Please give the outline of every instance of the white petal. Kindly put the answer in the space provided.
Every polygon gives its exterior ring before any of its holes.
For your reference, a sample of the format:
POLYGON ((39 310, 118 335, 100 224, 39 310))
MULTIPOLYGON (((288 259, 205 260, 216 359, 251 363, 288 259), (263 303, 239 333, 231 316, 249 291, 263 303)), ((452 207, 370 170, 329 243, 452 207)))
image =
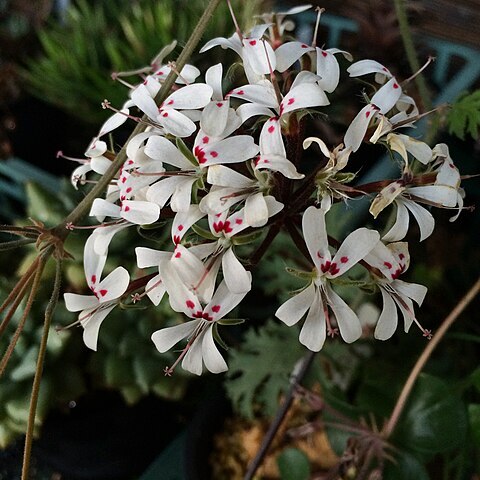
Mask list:
POLYGON ((350 124, 344 137, 344 143, 346 148, 351 147, 352 152, 356 152, 360 146, 365 136, 368 126, 376 111, 376 107, 370 104, 363 107, 350 124))
POLYGON ((430 147, 425 143, 403 134, 398 134, 398 137, 404 142, 406 150, 414 156, 420 162, 425 165, 429 163, 432 158, 433 153, 430 147))
POLYGON ((292 111, 309 107, 324 106, 329 105, 329 101, 324 91, 319 85, 312 83, 305 83, 292 88, 289 92, 283 99, 280 106, 282 114, 283 115, 292 111))
POLYGON ((388 82, 379 89, 371 99, 370 103, 378 107, 383 115, 384 114, 391 110, 401 96, 402 91, 400 87, 395 78, 391 78, 388 82))
MULTIPOLYGON (((214 214, 228 210, 232 206, 245 199, 251 194, 248 193, 240 194, 241 190, 237 188, 217 188, 213 187, 210 191, 200 202, 199 206, 202 211, 208 214, 214 214)), ((213 165, 209 170, 214 167, 213 165)))
POLYGON ((190 207, 185 211, 178 212, 175 216, 171 227, 172 239, 175 244, 178 244, 194 223, 195 223, 206 215, 199 209, 198 205, 190 205, 190 207))
POLYGON ((156 120, 158 113, 158 108, 155 102, 145 85, 141 84, 131 92, 131 98, 135 105, 143 112, 148 115, 151 119, 156 120))
POLYGON ((406 236, 408 230, 409 224, 409 218, 408 211, 403 202, 397 201, 395 203, 397 209, 396 214, 396 219, 394 224, 388 232, 382 237, 383 241, 390 242, 401 240, 406 236))
POLYGON ((84 154, 87 157, 92 158, 96 157, 101 156, 107 151, 107 144, 103 141, 98 140, 98 137, 95 137, 87 149, 84 154))
POLYGON ((428 290, 425 286, 419 284, 409 283, 400 280, 396 280, 392 283, 392 287, 400 294, 413 300, 420 306, 421 306, 428 290))
POLYGON ((240 294, 245 293, 251 290, 251 274, 245 270, 245 269, 233 252, 232 248, 229 248, 224 254, 222 258, 222 268, 224 279, 229 290, 233 293, 240 294))
POLYGON ((246 135, 240 135, 228 138, 212 145, 208 145, 202 149, 205 155, 198 161, 202 167, 210 165, 230 163, 237 163, 242 162, 254 157, 259 152, 259 148, 254 142, 253 137, 246 135))
POLYGON ((311 47, 310 47, 304 43, 296 41, 288 42, 283 44, 275 50, 276 60, 276 70, 280 72, 284 72, 298 60, 307 52, 315 50, 311 47))
POLYGON ((95 291, 97 293, 100 303, 105 303, 117 299, 123 295, 129 286, 130 276, 127 270, 122 267, 118 267, 101 281, 95 291))
POLYGON ((190 336, 201 322, 201 320, 193 320, 179 325, 168 327, 154 332, 151 337, 152 341, 154 342, 155 346, 160 353, 165 353, 180 341, 190 336))
POLYGON ((316 352, 320 351, 326 339, 326 328, 325 313, 323 307, 322 299, 320 291, 317 291, 299 336, 299 341, 309 349, 316 352))
POLYGON ((424 185, 426 186, 413 187, 409 187, 406 191, 416 197, 430 201, 446 207, 454 207, 457 203, 457 197, 458 193, 456 188, 446 185, 424 185))
POLYGON ((328 247, 328 240, 325 222, 325 211, 318 209, 311 205, 305 212, 302 219, 302 228, 305 241, 313 262, 318 270, 321 270, 321 266, 327 262, 330 261, 331 257, 328 247))
POLYGON ((394 333, 397 327, 398 323, 398 314, 396 305, 394 301, 390 295, 381 288, 380 290, 382 295, 383 303, 383 308, 375 329, 374 337, 379 340, 386 340, 390 338, 394 333))
POLYGON ((159 137, 157 132, 151 131, 146 132, 142 132, 138 134, 129 141, 126 148, 127 158, 130 159, 135 160, 136 154, 140 147, 143 145, 144 141, 153 136, 159 137))
POLYGON ((148 201, 157 204, 160 208, 164 207, 179 185, 184 181, 185 177, 179 176, 173 176, 169 177, 166 177, 154 184, 149 187, 146 193, 146 197, 148 201))
POLYGON ((180 177, 181 179, 172 195, 170 202, 171 209, 175 212, 185 212, 189 209, 191 202, 192 189, 193 185, 198 179, 195 177, 180 177))
POLYGON ((94 313, 89 317, 81 322, 84 329, 83 336, 83 340, 86 346, 91 349, 95 351, 97 350, 97 345, 99 329, 103 321, 106 317, 113 309, 117 305, 114 304, 100 309, 94 313))
POLYGON ((151 279, 147 284, 145 288, 146 293, 148 297, 156 307, 159 305, 166 291, 165 287, 161 279, 161 275, 157 275, 151 279))
POLYGON ((347 271, 362 259, 373 249, 380 239, 380 235, 377 231, 364 228, 360 228, 349 234, 339 248, 332 261, 330 268, 331 273, 327 273, 328 278, 335 278, 341 275, 347 271), (336 263, 336 269, 332 266, 336 263))
MULTIPOLYGON (((204 310, 206 312, 216 321, 226 316, 241 302, 248 292, 236 293, 230 291, 225 280, 221 282, 212 298, 204 310)), ((251 275, 248 271, 249 276, 251 282, 251 275)))
POLYGON ((90 164, 93 171, 101 175, 103 175, 108 169, 111 165, 112 162, 107 158, 103 156, 99 156, 92 158, 90 164))
POLYGON ((166 109, 161 112, 156 118, 157 122, 164 128, 166 132, 178 137, 187 137, 191 135, 195 132, 196 128, 195 123, 189 118, 185 115, 173 109, 166 109))
POLYGON ((267 222, 269 217, 267 205, 264 197, 262 192, 258 192, 257 194, 251 195, 246 199, 245 206, 245 220, 250 227, 259 227, 264 226, 267 222))
POLYGON ((323 88, 323 90, 329 93, 333 92, 336 88, 339 82, 340 74, 340 70, 338 62, 334 55, 327 50, 323 50, 319 48, 316 48, 317 56, 317 75, 322 77, 318 84, 323 88))
MULTIPOLYGON (((106 255, 98 255, 95 251, 95 241, 98 234, 94 233, 101 229, 96 229, 93 234, 90 235, 85 243, 83 263, 86 280, 89 287, 95 287, 100 281, 101 275, 106 262, 106 255)), ((86 306, 81 309, 87 308, 86 306)))
POLYGON ((160 136, 154 136, 149 139, 146 145, 145 152, 150 158, 172 165, 180 169, 185 170, 191 169, 192 165, 180 152, 175 146, 174 144, 165 138, 160 136))
POLYGON ((286 152, 282 137, 280 123, 278 118, 272 117, 263 125, 260 135, 260 151, 262 156, 275 155, 286 157, 286 152))
POLYGON ((82 295, 71 293, 65 293, 64 296, 65 306, 68 311, 75 312, 93 308, 99 305, 98 299, 92 295, 82 295))
POLYGON ((201 48, 199 52, 203 53, 216 46, 220 46, 224 49, 229 48, 234 50, 237 54, 241 55, 242 46, 238 38, 237 34, 234 34, 231 38, 218 37, 210 40, 201 48))
POLYGON ((277 100, 274 88, 271 83, 268 81, 260 84, 242 86, 231 91, 228 95, 254 103, 265 107, 278 108, 278 100, 277 100))
POLYGON ((367 59, 361 60, 354 63, 347 69, 347 71, 351 77, 356 77, 372 73, 379 73, 388 77, 392 76, 388 69, 376 61, 372 60, 367 59))
POLYGON ((285 323, 286 325, 291 326, 297 323, 312 305, 315 299, 316 291, 314 284, 312 282, 309 286, 299 293, 289 299, 279 307, 275 313, 275 316, 285 323))
POLYGON ((362 329, 360 321, 357 316, 350 307, 346 304, 342 298, 338 295, 328 286, 328 302, 335 316, 341 335, 345 342, 351 343, 357 340, 362 335, 362 329))
POLYGON ((161 108, 166 108, 166 106, 179 110, 197 109, 205 107, 210 102, 213 91, 212 87, 206 84, 193 84, 181 88, 168 96, 161 108))
POLYGON ((227 123, 229 110, 229 101, 220 101, 216 100, 209 103, 203 110, 201 115, 200 124, 201 129, 208 135, 215 137, 219 137, 225 129, 227 123))
POLYGON ((137 265, 140 269, 152 267, 159 267, 160 261, 169 259, 172 255, 171 252, 166 252, 153 249, 145 247, 136 247, 135 250, 137 261, 137 265))
POLYGON ((101 198, 96 198, 93 203, 89 215, 92 216, 104 217, 109 216, 115 218, 120 217, 121 207, 101 198))
POLYGON ((284 157, 277 155, 268 154, 270 155, 262 155, 257 158, 255 166, 255 169, 260 169, 265 168, 273 171, 277 171, 286 177, 292 179, 300 179, 304 178, 304 174, 299 173, 296 168, 294 164, 284 157))
POLYGON ((205 76, 205 80, 208 85, 212 88, 213 94, 213 98, 216 100, 223 100, 222 78, 223 72, 223 67, 221 63, 212 66, 206 71, 205 76))
POLYGON ((182 367, 183 369, 196 375, 202 375, 203 364, 202 339, 203 335, 200 335, 193 343, 188 350, 182 362, 182 367))
POLYGON ((422 241, 431 235, 434 229, 435 223, 434 219, 431 213, 416 203, 412 201, 404 200, 405 206, 408 208, 415 218, 418 224, 420 231, 420 241, 422 241))
POLYGON ((114 130, 123 124, 128 119, 129 109, 123 109, 118 112, 112 115, 101 127, 99 132, 98 137, 100 137, 114 130))
POLYGON ((109 246, 114 236, 119 232, 129 227, 129 224, 119 224, 121 225, 116 225, 97 228, 92 235, 95 239, 94 246, 94 250, 97 255, 107 255, 109 246))
POLYGON ((157 221, 160 215, 160 208, 157 204, 147 201, 127 201, 122 202, 122 218, 134 224, 141 225, 151 224, 157 221))
POLYGON ((207 174, 207 182, 213 185, 217 185, 225 187, 241 188, 245 188, 252 187, 256 182, 232 169, 222 165, 213 165, 209 167, 207 174))
POLYGON ((212 373, 220 373, 228 370, 228 367, 225 361, 216 346, 213 337, 213 331, 212 327, 206 329, 205 333, 203 334, 202 345, 202 354, 204 363, 206 368, 212 373))
POLYGON ((206 271, 205 267, 200 259, 196 257, 193 253, 189 252, 187 248, 180 244, 177 245, 173 254, 171 257, 171 263, 184 284, 195 292, 195 288, 203 277, 206 275, 206 271))
POLYGON ((254 103, 246 103, 239 106, 236 111, 237 114, 240 118, 242 124, 252 117, 255 116, 266 116, 271 117, 273 113, 270 109, 262 105, 254 103))
POLYGON ((274 50, 268 42, 260 39, 244 39, 244 58, 249 64, 254 72, 259 75, 268 74, 276 69, 276 58, 274 50))

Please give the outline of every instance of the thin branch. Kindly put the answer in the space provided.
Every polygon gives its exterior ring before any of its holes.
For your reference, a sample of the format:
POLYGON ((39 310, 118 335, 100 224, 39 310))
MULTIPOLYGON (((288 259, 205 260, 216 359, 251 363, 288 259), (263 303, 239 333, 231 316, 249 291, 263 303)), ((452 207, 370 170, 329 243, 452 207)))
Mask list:
POLYGON ((30 244, 35 243, 36 239, 34 238, 25 238, 17 240, 16 240, 0 243, 0 251, 6 251, 14 249, 30 244))
POLYGON ((56 260, 56 270, 53 291, 49 302, 46 308, 45 313, 43 331, 37 361, 34 379, 32 389, 25 443, 22 470, 22 480, 28 480, 29 474, 31 451, 35 423, 35 419, 43 368, 45 357, 49 332, 53 313, 58 302, 61 284, 62 269, 61 271, 62 262, 60 258, 56 260))
POLYGON ((293 376, 289 390, 282 405, 277 411, 276 415, 263 439, 261 446, 256 456, 250 465, 244 478, 244 480, 251 480, 260 466, 283 421, 288 411, 292 404, 295 394, 297 386, 303 379, 307 372, 315 356, 316 352, 309 351, 304 357, 298 372, 293 376))
POLYGON ((433 351, 451 326, 464 310, 480 292, 480 277, 445 319, 440 327, 428 344, 414 366, 402 390, 391 415, 388 421, 382 431, 383 438, 389 438, 393 432, 396 426, 418 376, 421 372, 431 355, 433 351))

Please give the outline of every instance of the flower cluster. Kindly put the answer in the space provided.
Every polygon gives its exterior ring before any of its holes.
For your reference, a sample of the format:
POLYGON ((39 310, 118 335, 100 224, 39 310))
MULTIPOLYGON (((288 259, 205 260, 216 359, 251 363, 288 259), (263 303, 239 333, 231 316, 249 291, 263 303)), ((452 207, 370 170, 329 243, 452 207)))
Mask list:
MULTIPOLYGON (((255 263, 280 231, 285 228, 312 266, 311 272, 299 272, 308 284, 277 309, 276 316, 289 326, 306 317, 298 340, 313 352, 321 349, 327 337, 339 334, 349 344, 362 336, 361 320, 334 287, 355 265, 363 268, 370 281, 381 294, 384 304, 373 335, 384 341, 396 331, 400 309, 406 332, 415 322, 427 337, 431 334, 416 320, 413 303, 421 304, 427 288, 399 280, 409 264, 408 244, 402 241, 409 230, 409 212, 417 220, 422 241, 432 233, 435 220, 427 207, 463 208, 460 175, 443 143, 432 148, 399 129, 413 126, 420 115, 413 98, 406 93, 405 86, 386 67, 371 59, 354 62, 349 52, 316 47, 315 36, 312 44, 285 39, 287 17, 310 8, 306 6, 260 17, 264 21, 247 33, 238 31, 229 38, 215 38, 204 44, 201 53, 219 46, 237 52, 245 78, 225 91, 224 67, 220 63, 207 68, 201 81, 201 71, 189 64, 178 73, 176 83, 160 106, 155 99, 170 71, 176 71, 176 64, 163 62, 174 47, 165 47, 149 66, 124 75, 139 75, 140 83, 132 86, 116 74, 129 90, 129 100, 107 120, 89 146, 71 180, 76 188, 86 182, 90 171, 103 176, 117 152, 109 151, 104 138, 130 119, 144 126, 141 132, 130 138, 126 147, 126 161, 110 185, 105 197, 94 200, 90 213, 100 223, 86 242, 84 255, 85 277, 93 295, 65 294, 66 308, 78 312, 86 346, 95 350, 100 326, 107 315, 119 302, 148 300, 155 306, 166 300, 174 311, 184 313, 189 322, 156 331, 151 337, 158 351, 165 352, 184 339, 186 343, 177 361, 187 370, 200 375, 204 367, 215 374, 228 368, 218 349, 218 325, 237 322, 225 318, 251 290, 255 263), (304 136, 309 118, 328 113, 331 99, 341 80, 341 64, 350 78, 367 77, 374 82, 365 103, 346 130, 341 144, 328 146, 329 140, 304 136), (139 269, 153 268, 155 272, 131 281, 128 272, 120 266, 101 281, 110 243, 118 232, 133 226, 138 228, 157 225, 170 229, 170 246, 161 251, 139 245, 135 251, 139 269), (392 205, 397 210, 395 223, 387 232, 362 227, 352 232, 341 242, 328 236, 326 221, 335 203, 362 196, 371 199, 372 222, 392 205), (349 163, 364 142, 383 145, 401 165, 401 178, 358 186, 349 163), (248 261, 239 255, 245 247, 252 253, 248 261)), ((170 375, 176 364, 165 370, 170 375)))

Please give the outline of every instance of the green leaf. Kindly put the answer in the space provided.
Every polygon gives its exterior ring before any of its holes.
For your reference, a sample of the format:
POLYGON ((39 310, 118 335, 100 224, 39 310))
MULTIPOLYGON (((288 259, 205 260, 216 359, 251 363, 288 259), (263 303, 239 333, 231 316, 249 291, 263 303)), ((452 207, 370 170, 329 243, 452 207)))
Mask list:
POLYGON ((287 448, 278 456, 277 461, 281 480, 308 480, 310 477, 310 463, 308 458, 305 453, 300 450, 293 448, 287 448))
POLYGON ((176 137, 176 145, 179 151, 196 167, 198 167, 198 161, 196 158, 180 137, 176 137))
POLYGON ((454 134, 461 139, 464 140, 467 133, 476 140, 478 137, 478 133, 480 126, 480 90, 477 90, 470 94, 464 94, 458 98, 451 108, 447 115, 447 120, 450 134, 454 134))
POLYGON ((453 393, 450 385, 439 378, 425 374, 421 374, 418 379, 409 401, 397 427, 394 438, 398 444, 402 445, 407 449, 416 453, 427 455, 446 452, 462 446, 465 441, 467 430, 467 418, 465 406, 459 397, 453 393))
POLYGON ((260 408, 262 414, 266 416, 271 415, 277 410, 280 395, 288 389, 290 375, 295 365, 305 351, 298 341, 298 331, 296 327, 288 328, 271 320, 257 331, 252 329, 247 332, 239 349, 231 351, 229 365, 225 387, 228 395, 239 414, 247 418, 253 418, 256 407, 260 408))
POLYGON ((395 457, 395 463, 388 462, 383 473, 383 480, 431 480, 423 464, 412 454, 405 452, 401 452, 400 455, 395 457))
POLYGON ((480 448, 480 404, 470 404, 468 407, 469 420, 472 438, 477 448, 480 448))

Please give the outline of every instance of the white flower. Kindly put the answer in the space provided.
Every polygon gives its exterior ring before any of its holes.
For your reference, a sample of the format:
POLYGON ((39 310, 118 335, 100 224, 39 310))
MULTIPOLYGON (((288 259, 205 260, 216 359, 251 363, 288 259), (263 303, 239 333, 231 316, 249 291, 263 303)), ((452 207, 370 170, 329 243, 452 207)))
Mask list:
MULTIPOLYGON (((183 313, 194 320, 183 324, 158 330, 152 334, 152 340, 159 351, 163 353, 169 350, 180 341, 187 338, 188 342, 179 359, 182 359, 182 367, 186 370, 197 375, 201 375, 204 365, 211 373, 218 373, 228 370, 227 364, 218 350, 213 339, 213 330, 217 322, 237 306, 247 293, 237 294, 232 293, 223 281, 219 286, 210 302, 203 308, 198 298, 177 278, 170 271, 165 280, 166 289, 169 295, 183 299, 172 306, 175 310, 183 313)), ((171 270, 172 266, 165 262, 163 269, 171 270)), ((171 373, 174 367, 170 367, 166 373, 171 373)))
POLYGON ((335 316, 342 338, 348 343, 355 341, 361 336, 362 330, 360 322, 357 316, 338 294, 331 288, 330 281, 345 273, 369 253, 379 240, 378 232, 362 228, 356 230, 347 237, 338 249, 333 258, 329 250, 325 221, 325 210, 309 207, 304 213, 302 224, 305 241, 315 267, 313 280, 303 291, 285 302, 276 312, 276 316, 289 326, 296 324, 307 312, 307 316, 301 331, 299 341, 312 351, 320 351, 325 341, 327 333, 333 335, 334 331, 332 327, 329 315, 329 307, 335 316))
POLYGON ((416 319, 412 300, 421 306, 427 291, 426 287, 422 285, 404 282, 397 278, 408 269, 410 259, 408 251, 408 244, 404 242, 398 242, 385 245, 380 241, 374 248, 365 258, 365 262, 379 270, 381 274, 374 278, 381 291, 383 303, 383 307, 375 329, 374 338, 385 340, 391 337, 397 328, 398 320, 397 308, 401 310, 404 320, 404 331, 408 331, 413 322, 417 324, 427 338, 432 334, 423 328, 416 319))

